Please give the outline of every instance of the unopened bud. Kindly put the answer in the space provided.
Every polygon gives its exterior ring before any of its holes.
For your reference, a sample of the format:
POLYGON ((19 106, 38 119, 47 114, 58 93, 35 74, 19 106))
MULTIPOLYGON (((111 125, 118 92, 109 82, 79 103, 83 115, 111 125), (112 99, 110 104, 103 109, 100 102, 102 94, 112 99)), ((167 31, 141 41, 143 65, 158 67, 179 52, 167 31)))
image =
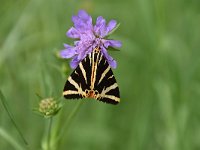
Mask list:
POLYGON ((45 116, 43 117, 51 117, 57 114, 61 107, 59 105, 57 101, 56 101, 52 98, 48 98, 41 100, 39 104, 39 112, 43 115, 45 116))

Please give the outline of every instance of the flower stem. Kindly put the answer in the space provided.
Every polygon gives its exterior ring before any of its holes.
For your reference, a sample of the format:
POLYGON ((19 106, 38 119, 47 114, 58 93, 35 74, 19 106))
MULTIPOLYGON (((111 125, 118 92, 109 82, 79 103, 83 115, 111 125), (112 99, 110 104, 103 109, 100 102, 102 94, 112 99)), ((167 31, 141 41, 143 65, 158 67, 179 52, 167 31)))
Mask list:
POLYGON ((52 130, 53 117, 49 117, 51 118, 46 119, 46 126, 45 131, 43 137, 43 139, 41 145, 42 143, 41 147, 42 145, 42 150, 51 150, 52 148, 52 138, 51 140, 52 136, 51 134, 52 130))
POLYGON ((47 138, 47 142, 46 140, 47 146, 47 150, 51 150, 51 132, 53 119, 51 116, 48 121, 49 121, 48 124, 47 138))
POLYGON ((75 116, 80 108, 81 104, 82 106, 83 101, 79 101, 76 105, 72 111, 69 115, 64 124, 62 130, 59 131, 59 133, 55 139, 55 145, 57 145, 54 147, 57 147, 58 143, 61 142, 62 137, 67 134, 67 132, 72 121, 75 116))

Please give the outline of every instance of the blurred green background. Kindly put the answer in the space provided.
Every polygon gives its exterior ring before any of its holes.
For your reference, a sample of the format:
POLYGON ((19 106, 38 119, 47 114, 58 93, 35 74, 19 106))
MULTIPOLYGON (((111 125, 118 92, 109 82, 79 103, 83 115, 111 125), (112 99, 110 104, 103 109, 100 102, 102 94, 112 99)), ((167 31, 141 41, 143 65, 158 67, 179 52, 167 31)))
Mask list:
MULTIPOLYGON (((0 87, 6 98, 9 108, 13 115, 18 125, 29 144, 27 149, 36 150, 40 150, 43 134, 47 127, 45 119, 35 114, 32 109, 38 106, 38 99, 35 93, 37 93, 43 97, 60 97, 65 83, 68 76, 72 70, 68 66, 69 60, 58 59, 57 54, 63 47, 63 43, 72 43, 72 40, 66 37, 65 33, 72 25, 71 16, 77 13, 79 9, 85 9, 88 13, 92 15, 94 22, 96 17, 101 15, 108 20, 115 19, 122 24, 110 38, 122 41, 123 45, 120 52, 109 52, 118 61, 118 66, 114 73, 119 85, 121 94, 121 103, 116 106, 101 103, 94 100, 83 100, 82 105, 73 119, 69 128, 62 139, 59 144, 59 150, 164 150, 200 150, 200 144, 200 24, 200 0, 194 0, 119 0, 55 0, 1 0, 0 9, 0 87)), ((0 129, 6 132, 22 145, 24 144, 9 118, 2 104, 0 102, 0 129)), ((61 130, 66 119, 76 106, 79 101, 65 101, 65 104, 59 114, 63 118, 59 125, 61 130)), ((2 134, 0 137, 0 150, 11 150, 16 149, 2 134)))

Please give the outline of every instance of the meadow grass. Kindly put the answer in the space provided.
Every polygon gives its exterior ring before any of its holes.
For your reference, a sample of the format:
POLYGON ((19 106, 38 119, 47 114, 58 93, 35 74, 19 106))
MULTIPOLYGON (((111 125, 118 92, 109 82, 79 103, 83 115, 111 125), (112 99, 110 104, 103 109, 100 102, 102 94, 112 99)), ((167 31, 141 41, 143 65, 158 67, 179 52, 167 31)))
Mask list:
POLYGON ((73 43, 70 39, 65 36, 66 31, 72 26, 71 16, 77 13, 79 9, 86 9, 94 18, 101 15, 107 19, 116 19, 121 25, 110 38, 122 41, 123 45, 120 52, 109 52, 118 61, 118 66, 114 73, 119 85, 121 94, 121 103, 116 106, 106 104, 93 100, 84 99, 79 108, 79 101, 63 101, 64 104, 58 115, 53 118, 52 129, 53 140, 61 131, 62 135, 55 147, 60 150, 70 149, 75 150, 152 150, 195 150, 200 149, 200 56, 200 1, 196 0, 128 0, 124 1, 120 0, 56 0, 1 0, 0 13, 0 89, 5 97, 9 110, 12 114, 17 125, 28 143, 27 147, 13 124, 4 106, 0 102, 0 150, 24 149, 37 150, 44 149, 45 134, 48 129, 48 120, 34 113, 33 108, 37 107, 39 102, 36 93, 45 98, 52 97, 60 100, 64 100, 61 96, 64 85, 68 76, 72 71, 69 67, 69 60, 63 60, 57 57, 58 52, 63 48, 63 43, 73 43))

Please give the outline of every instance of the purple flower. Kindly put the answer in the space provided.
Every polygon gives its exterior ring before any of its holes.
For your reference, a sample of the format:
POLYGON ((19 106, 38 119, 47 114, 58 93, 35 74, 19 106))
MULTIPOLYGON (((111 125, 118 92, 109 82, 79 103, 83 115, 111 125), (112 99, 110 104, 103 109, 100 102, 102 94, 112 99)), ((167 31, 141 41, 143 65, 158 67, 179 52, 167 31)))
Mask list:
POLYGON ((68 37, 76 39, 75 43, 74 41, 74 46, 71 46, 67 44, 64 44, 65 49, 60 52, 61 57, 64 58, 72 58, 72 60, 70 63, 71 68, 76 68, 81 61, 85 58, 87 54, 91 53, 94 48, 96 47, 100 47, 101 51, 111 67, 116 69, 117 64, 115 60, 108 54, 107 49, 109 47, 119 48, 122 45, 120 41, 106 39, 106 36, 112 31, 116 28, 117 23, 115 20, 111 20, 108 24, 106 24, 106 20, 101 16, 98 17, 96 21, 96 25, 93 26, 92 21, 92 17, 87 14, 84 10, 80 10, 77 16, 72 16, 72 20, 74 24, 74 27, 72 27, 68 30, 66 34, 68 37))

